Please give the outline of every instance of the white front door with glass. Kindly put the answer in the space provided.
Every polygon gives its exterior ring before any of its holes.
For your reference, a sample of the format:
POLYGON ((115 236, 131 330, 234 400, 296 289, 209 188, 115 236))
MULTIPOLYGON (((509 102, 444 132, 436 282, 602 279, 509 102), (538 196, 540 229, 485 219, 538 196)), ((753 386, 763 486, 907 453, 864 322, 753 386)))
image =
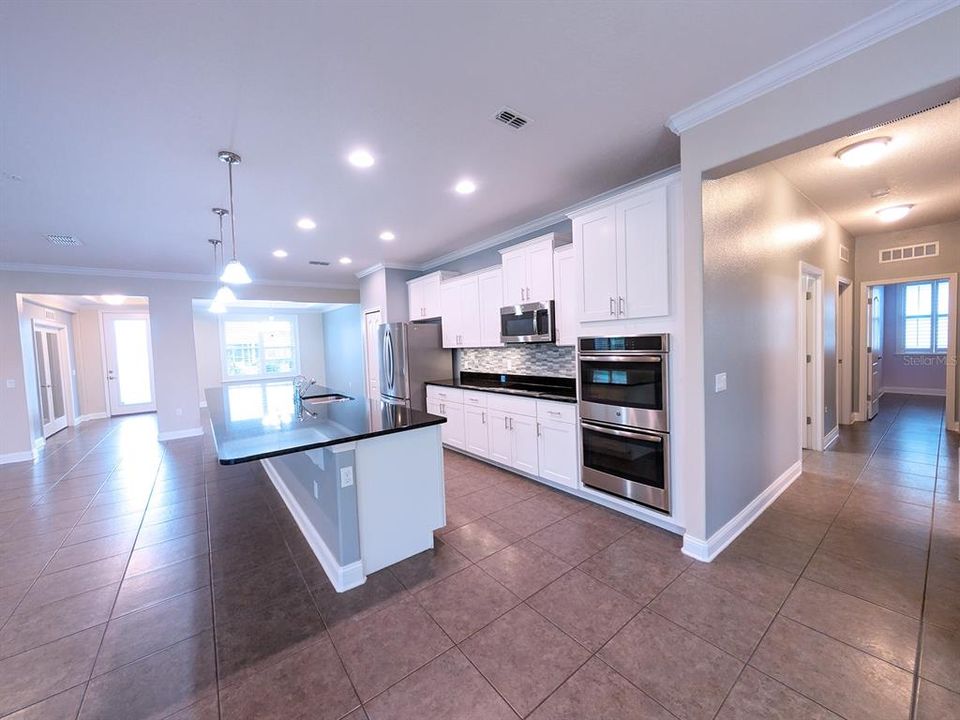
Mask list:
POLYGON ((46 439, 67 426, 67 417, 64 376, 65 361, 60 340, 63 329, 35 324, 33 332, 43 436, 46 439))
POLYGON ((156 411, 154 390, 152 352, 149 315, 145 313, 121 313, 103 312, 103 322, 107 389, 110 416, 156 411))
POLYGON ((257 317, 245 316, 222 320, 223 378, 225 382, 234 381, 290 377, 299 374, 298 333, 296 316, 285 317, 281 316, 257 317))

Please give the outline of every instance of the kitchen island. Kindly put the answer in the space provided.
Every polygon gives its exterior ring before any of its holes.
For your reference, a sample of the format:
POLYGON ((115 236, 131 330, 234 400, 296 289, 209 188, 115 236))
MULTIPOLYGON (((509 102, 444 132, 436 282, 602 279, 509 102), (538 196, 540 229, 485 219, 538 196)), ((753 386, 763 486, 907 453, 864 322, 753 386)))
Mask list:
POLYGON ((434 546, 433 531, 445 525, 443 460, 440 427, 445 418, 401 406, 341 394, 332 389, 312 384, 299 399, 291 380, 233 383, 204 391, 219 463, 226 465, 259 461, 338 592, 363 584, 367 575, 434 546))

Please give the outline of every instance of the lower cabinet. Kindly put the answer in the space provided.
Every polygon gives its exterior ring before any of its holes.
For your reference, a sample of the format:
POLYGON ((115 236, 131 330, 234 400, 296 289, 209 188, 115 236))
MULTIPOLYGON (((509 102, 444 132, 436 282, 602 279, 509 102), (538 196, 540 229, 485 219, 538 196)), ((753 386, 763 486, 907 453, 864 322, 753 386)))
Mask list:
POLYGON ((539 462, 539 475, 544 478, 572 488, 578 487, 578 445, 576 425, 555 420, 546 420, 540 419, 539 424, 538 450, 539 462))
POLYGON ((482 457, 488 457, 490 448, 486 409, 478 407, 464 407, 464 421, 465 449, 469 452, 482 457))
POLYGON ((511 466, 520 471, 536 476, 540 475, 540 465, 538 455, 538 422, 535 417, 529 417, 520 415, 510 416, 513 456, 511 466))
POLYGON ((435 400, 428 397, 427 402, 427 413, 445 417, 448 421, 441 425, 441 435, 443 443, 455 448, 466 449, 465 425, 465 417, 464 408, 461 404, 435 400))

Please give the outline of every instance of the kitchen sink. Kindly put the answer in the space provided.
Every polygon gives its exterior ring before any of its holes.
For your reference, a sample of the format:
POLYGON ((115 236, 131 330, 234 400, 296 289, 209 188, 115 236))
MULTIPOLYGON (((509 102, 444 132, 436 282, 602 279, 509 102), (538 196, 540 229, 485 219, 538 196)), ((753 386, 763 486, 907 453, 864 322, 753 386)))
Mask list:
POLYGON ((302 402, 306 405, 320 405, 345 401, 352 400, 352 397, 337 393, 332 394, 317 396, 311 396, 302 398, 302 402))

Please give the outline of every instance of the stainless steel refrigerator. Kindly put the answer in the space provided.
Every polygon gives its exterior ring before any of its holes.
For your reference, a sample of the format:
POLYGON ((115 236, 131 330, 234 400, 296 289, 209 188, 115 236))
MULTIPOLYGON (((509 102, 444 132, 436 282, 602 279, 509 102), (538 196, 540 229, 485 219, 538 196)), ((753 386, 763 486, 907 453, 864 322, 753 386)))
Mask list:
POLYGON ((426 411, 425 381, 447 379, 453 376, 453 352, 442 348, 441 325, 434 323, 388 323, 379 326, 380 372, 381 400, 395 404, 404 404, 416 409, 426 411))

